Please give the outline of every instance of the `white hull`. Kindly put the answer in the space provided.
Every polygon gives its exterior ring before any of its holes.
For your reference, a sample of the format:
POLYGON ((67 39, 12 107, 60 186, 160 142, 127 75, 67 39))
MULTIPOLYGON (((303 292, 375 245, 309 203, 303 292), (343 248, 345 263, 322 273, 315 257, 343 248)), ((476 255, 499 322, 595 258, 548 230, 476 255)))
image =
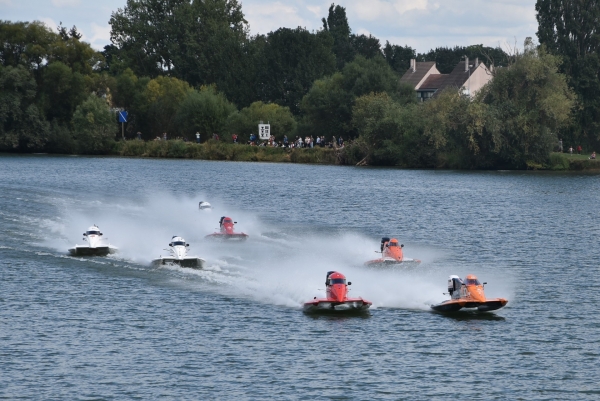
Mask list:
POLYGON ((69 253, 73 256, 105 256, 109 254, 113 254, 117 252, 118 248, 108 245, 91 247, 87 245, 76 245, 75 247, 68 249, 69 253))
POLYGON ((164 257, 153 260, 151 264, 155 267, 159 267, 167 265, 177 265, 181 267, 197 269, 202 269, 204 266, 205 260, 201 258, 193 257, 187 257, 180 259, 172 257, 164 257))
POLYGON ((342 303, 335 302, 321 301, 317 303, 313 302, 305 303, 303 308, 305 312, 353 312, 351 311, 357 312, 364 311, 368 310, 371 304, 369 303, 363 302, 363 300, 353 300, 351 301, 346 301, 342 303))

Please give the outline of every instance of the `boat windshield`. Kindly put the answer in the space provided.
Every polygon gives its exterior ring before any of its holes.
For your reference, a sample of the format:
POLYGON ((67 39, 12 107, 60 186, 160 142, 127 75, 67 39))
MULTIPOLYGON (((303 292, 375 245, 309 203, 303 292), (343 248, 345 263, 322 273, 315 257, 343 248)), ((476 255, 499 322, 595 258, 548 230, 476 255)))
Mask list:
POLYGON ((90 235, 98 235, 101 233, 98 231, 88 231, 87 234, 90 235))
POLYGON ((346 284, 346 279, 338 278, 334 279, 330 279, 330 285, 337 284, 346 284))
POLYGON ((225 218, 224 223, 232 223, 232 220, 230 219, 226 219, 225 218))
POLYGON ((481 285, 478 279, 465 279, 465 284, 468 285, 481 285))
POLYGON ((388 242, 388 247, 397 247, 399 246, 397 242, 390 242, 389 244, 388 242))
POLYGON ((181 241, 176 241, 172 243, 173 245, 171 246, 177 246, 177 245, 181 246, 185 246, 186 245, 185 242, 181 241))

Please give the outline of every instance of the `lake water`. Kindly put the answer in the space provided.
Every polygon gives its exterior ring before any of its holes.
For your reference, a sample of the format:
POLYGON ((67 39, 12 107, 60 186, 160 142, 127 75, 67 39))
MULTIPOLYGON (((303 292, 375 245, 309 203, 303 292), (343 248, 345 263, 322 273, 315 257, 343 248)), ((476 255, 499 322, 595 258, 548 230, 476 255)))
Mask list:
POLYGON ((0 155, 0 399, 45 400, 119 400, 123 399, 220 400, 521 399, 600 399, 600 298, 599 207, 600 175, 521 172, 422 171, 328 166, 144 159, 0 155), (445 299, 447 275, 475 273, 486 285, 486 296, 508 298, 508 305, 495 313, 440 315, 428 307, 445 299), (301 303, 322 294, 327 270, 340 270, 352 281, 351 294, 373 301, 373 309, 364 316, 313 316, 302 313, 301 303), (406 255, 424 262, 413 270, 367 270, 362 263, 377 256, 381 236, 398 237, 406 255), (190 244, 190 252, 207 259, 206 270, 149 267, 150 261, 163 253, 172 235, 182 235, 190 244), (111 257, 83 258, 69 257, 66 250, 82 240, 81 233, 95 223, 121 252, 111 257), (230 215, 250 237, 244 244, 219 244, 203 238, 217 228, 220 215, 230 215), (213 203, 214 211, 197 210, 200 199, 213 203))

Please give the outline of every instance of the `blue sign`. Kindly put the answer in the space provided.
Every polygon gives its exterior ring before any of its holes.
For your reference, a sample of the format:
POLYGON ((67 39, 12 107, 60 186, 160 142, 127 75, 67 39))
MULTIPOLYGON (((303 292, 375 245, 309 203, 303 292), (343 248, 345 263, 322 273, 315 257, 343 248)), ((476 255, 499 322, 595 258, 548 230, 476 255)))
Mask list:
POLYGON ((127 120, 128 115, 127 111, 120 111, 119 114, 119 121, 120 123, 124 123, 128 121, 127 120))

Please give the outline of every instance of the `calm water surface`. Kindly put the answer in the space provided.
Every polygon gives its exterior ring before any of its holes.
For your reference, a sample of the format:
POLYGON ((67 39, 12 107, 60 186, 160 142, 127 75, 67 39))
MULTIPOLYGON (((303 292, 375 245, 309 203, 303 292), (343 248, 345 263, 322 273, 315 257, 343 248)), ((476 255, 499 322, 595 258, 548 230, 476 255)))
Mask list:
POLYGON ((579 174, 425 171, 280 164, 37 156, 0 156, 0 399, 47 400, 202 399, 263 400, 475 399, 572 400, 600 399, 600 276, 598 247, 600 175, 579 174), (509 298, 507 307, 494 313, 445 316, 431 312, 428 305, 444 300, 447 275, 472 273, 488 283, 485 294, 509 298), (372 312, 362 317, 313 316, 302 314, 301 303, 323 293, 324 276, 327 270, 340 270, 353 282, 351 294, 373 300, 372 312), (364 262, 375 257, 380 237, 389 235, 400 238, 407 256, 424 260, 420 266, 411 270, 374 270, 363 267, 364 262), (162 254, 172 235, 185 236, 191 252, 208 260, 206 270, 149 267, 150 261, 162 254), (97 224, 120 252, 112 257, 76 258, 66 255, 90 224, 97 224), (220 215, 230 215, 251 238, 243 244, 211 243, 203 237, 217 228, 220 215), (214 211, 198 211, 199 200, 212 202, 214 211))

